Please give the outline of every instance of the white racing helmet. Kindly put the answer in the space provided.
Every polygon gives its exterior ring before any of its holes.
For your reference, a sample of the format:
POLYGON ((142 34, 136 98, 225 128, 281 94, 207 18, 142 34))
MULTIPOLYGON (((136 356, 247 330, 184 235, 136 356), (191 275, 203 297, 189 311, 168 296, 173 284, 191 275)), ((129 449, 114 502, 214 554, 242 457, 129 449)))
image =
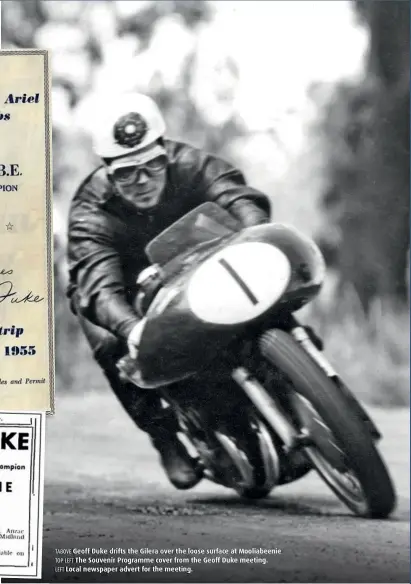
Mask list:
POLYGON ((108 102, 104 103, 102 113, 98 117, 95 129, 92 133, 93 150, 100 158, 109 159, 135 154, 135 160, 137 164, 142 164, 155 157, 166 154, 165 149, 159 144, 154 144, 158 139, 163 137, 166 129, 164 119, 156 103, 149 97, 139 93, 129 92, 113 98, 108 102))

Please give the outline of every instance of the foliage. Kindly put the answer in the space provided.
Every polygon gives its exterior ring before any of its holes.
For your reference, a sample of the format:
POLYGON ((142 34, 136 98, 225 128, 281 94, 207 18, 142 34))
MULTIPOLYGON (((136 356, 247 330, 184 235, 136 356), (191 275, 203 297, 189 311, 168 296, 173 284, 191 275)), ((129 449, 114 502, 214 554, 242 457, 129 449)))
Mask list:
POLYGON ((369 308, 375 299, 389 300, 406 308, 408 300, 406 277, 409 245, 409 123, 409 2, 360 3, 361 15, 371 29, 371 43, 366 77, 357 84, 341 84, 336 87, 333 98, 324 112, 322 130, 327 147, 329 186, 323 198, 323 205, 331 227, 321 235, 322 243, 332 264, 340 273, 342 281, 353 285, 365 309, 369 308))
MULTIPOLYGON (((66 35, 71 47, 55 50, 53 83, 71 112, 93 91, 98 76, 104 69, 111 85, 109 62, 112 40, 136 43, 136 53, 147 51, 149 56, 160 25, 173 20, 181 34, 195 41, 181 61, 176 82, 167 82, 161 72, 147 81, 147 91, 155 98, 165 115, 170 135, 231 159, 260 181, 259 187, 273 197, 273 205, 279 215, 310 231, 314 225, 322 224, 318 238, 328 261, 330 273, 324 294, 305 312, 304 317, 324 337, 327 355, 359 396, 369 402, 388 405, 404 405, 409 403, 409 329, 406 276, 406 255, 409 245, 409 107, 408 2, 395 1, 367 2, 357 0, 359 19, 371 30, 371 43, 366 76, 360 81, 339 83, 333 88, 331 100, 325 99, 320 122, 308 134, 306 149, 312 152, 303 159, 286 159, 287 177, 276 182, 270 163, 271 150, 280 150, 274 128, 260 129, 254 134, 229 105, 239 75, 235 63, 226 58, 220 74, 222 96, 222 116, 212 100, 204 108, 203 101, 194 99, 192 89, 198 77, 198 38, 203 25, 212 19, 211 3, 204 1, 170 0, 121 3, 136 6, 126 15, 118 10, 115 2, 54 2, 38 0, 3 1, 2 46, 31 47, 42 41, 45 31, 55 42, 66 35), (71 66, 71 71, 57 67, 63 52, 71 66), (98 8, 104 8, 106 28, 99 26, 98 8), (326 182, 320 209, 317 192, 326 182)), ((104 382, 65 298, 67 275, 65 252, 68 205, 75 189, 96 162, 85 134, 72 128, 69 115, 67 122, 54 118, 53 138, 55 229, 55 296, 58 388, 84 392, 86 380, 104 382)), ((130 80, 138 88, 144 76, 130 59, 130 80)), ((272 72, 273 83, 277 82, 274 58, 272 72)), ((53 112, 59 105, 55 99, 53 112)))
POLYGON ((338 276, 334 278, 330 275, 327 279, 325 289, 313 303, 301 312, 300 317, 302 321, 314 325, 325 344, 325 354, 342 378, 360 399, 369 404, 388 407, 409 406, 410 400, 410 357, 409 353, 410 327, 408 311, 404 309, 394 309, 392 305, 377 298, 370 304, 368 312, 365 312, 361 301, 353 286, 347 283, 342 286, 338 276))

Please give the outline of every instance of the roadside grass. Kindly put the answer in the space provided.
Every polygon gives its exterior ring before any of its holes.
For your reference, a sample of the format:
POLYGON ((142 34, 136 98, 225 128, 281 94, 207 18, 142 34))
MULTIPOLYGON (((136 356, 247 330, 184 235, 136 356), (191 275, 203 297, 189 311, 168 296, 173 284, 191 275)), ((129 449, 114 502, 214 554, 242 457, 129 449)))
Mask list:
POLYGON ((367 316, 352 286, 346 286, 340 290, 337 297, 337 280, 330 276, 321 294, 307 308, 302 310, 300 315, 302 321, 313 326, 324 342, 324 353, 340 375, 355 394, 366 403, 383 407, 408 407, 410 403, 410 319, 408 310, 395 308, 381 301, 375 301, 367 316))
MULTIPOLYGON (((368 404, 383 407, 408 407, 410 403, 410 327, 409 312, 405 309, 399 311, 381 302, 375 302, 369 314, 365 314, 354 290, 348 286, 337 296, 336 290, 339 284, 332 274, 327 277, 322 293, 311 303, 297 314, 301 321, 313 327, 325 343, 324 353, 336 370, 358 398, 368 404)), ((62 393, 86 394, 90 391, 109 386, 107 382, 94 360, 91 352, 74 318, 69 312, 65 303, 57 302, 56 321, 56 356, 57 392, 62 393)))

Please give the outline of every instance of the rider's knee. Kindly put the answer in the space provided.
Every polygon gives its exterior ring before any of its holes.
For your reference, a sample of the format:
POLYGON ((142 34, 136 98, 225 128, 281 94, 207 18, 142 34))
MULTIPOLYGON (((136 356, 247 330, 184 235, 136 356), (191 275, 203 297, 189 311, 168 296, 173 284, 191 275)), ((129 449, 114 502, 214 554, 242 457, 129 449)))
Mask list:
POLYGON ((105 369, 115 364, 120 358, 124 356, 126 349, 123 342, 113 335, 108 332, 102 336, 93 348, 94 359, 96 360, 99 365, 105 369))

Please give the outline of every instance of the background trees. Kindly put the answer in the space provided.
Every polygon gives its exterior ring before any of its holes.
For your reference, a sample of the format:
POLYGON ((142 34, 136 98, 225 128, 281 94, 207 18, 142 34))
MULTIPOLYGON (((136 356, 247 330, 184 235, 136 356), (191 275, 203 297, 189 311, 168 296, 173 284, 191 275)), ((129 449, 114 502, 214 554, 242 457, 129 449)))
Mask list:
POLYGON ((170 0, 135 2, 14 0, 2 2, 2 47, 39 47, 52 49, 56 343, 58 388, 84 390, 85 379, 92 379, 94 386, 103 383, 65 299, 67 272, 65 256, 67 212, 75 188, 96 163, 90 147, 89 133, 101 95, 114 89, 136 89, 153 96, 164 112, 169 135, 226 157, 241 168, 250 182, 272 197, 274 220, 292 223, 320 241, 330 268, 323 295, 305 315, 325 338, 328 354, 363 398, 380 403, 409 403, 409 325, 407 283, 409 228, 409 3, 405 0, 334 2, 241 2, 170 0), (362 67, 362 44, 367 46, 366 61, 362 67), (350 6, 355 9, 358 23, 352 17, 350 6))
POLYGON ((359 0, 356 4, 359 14, 370 31, 370 38, 366 74, 361 84, 340 86, 336 89, 335 98, 326 108, 324 126, 326 138, 331 146, 328 168, 329 176, 329 187, 323 199, 323 204, 333 228, 334 241, 329 237, 330 260, 341 275, 342 282, 351 282, 366 309, 376 297, 402 304, 408 301, 406 278, 409 243, 409 196, 410 192, 409 171, 410 166, 409 129, 409 2, 365 2, 359 0))

